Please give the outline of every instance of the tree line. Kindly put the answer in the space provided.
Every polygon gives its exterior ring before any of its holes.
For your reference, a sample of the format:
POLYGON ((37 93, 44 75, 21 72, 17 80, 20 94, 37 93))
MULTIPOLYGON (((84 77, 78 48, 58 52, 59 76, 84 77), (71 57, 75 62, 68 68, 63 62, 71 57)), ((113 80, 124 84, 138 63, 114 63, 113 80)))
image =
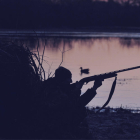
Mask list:
POLYGON ((65 28, 73 28, 71 29, 83 28, 90 27, 88 28, 99 27, 112 27, 116 26, 123 27, 140 27, 140 15, 139 17, 140 9, 139 5, 140 1, 139 0, 135 0, 138 4, 131 3, 131 0, 129 0, 126 2, 120 2, 120 3, 113 0, 109 0, 108 2, 103 1, 89 0, 0 0, 0 18, 1 20, 0 25, 0 29, 36 29, 65 28))

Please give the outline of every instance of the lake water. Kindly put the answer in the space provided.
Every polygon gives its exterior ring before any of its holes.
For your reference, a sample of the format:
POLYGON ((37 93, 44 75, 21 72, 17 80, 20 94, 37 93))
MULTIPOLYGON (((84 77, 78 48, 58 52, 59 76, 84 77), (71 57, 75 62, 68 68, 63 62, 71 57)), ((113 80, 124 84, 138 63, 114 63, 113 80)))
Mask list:
MULTIPOLYGON (((73 74, 72 78, 73 82, 79 81, 80 79, 85 77, 99 74, 117 70, 136 66, 140 66, 140 34, 138 33, 91 33, 93 32, 87 33, 79 33, 81 32, 71 33, 72 32, 66 33, 63 32, 59 33, 46 33, 48 34, 37 35, 32 33, 32 35, 26 34, 20 34, 13 36, 8 36, 8 34, 0 34, 1 40, 14 41, 18 44, 23 44, 28 46, 32 51, 36 51, 37 46, 39 46, 39 52, 42 56, 44 49, 44 59, 43 66, 46 72, 46 80, 49 73, 54 74, 55 69, 59 66, 62 61, 62 51, 66 51, 63 55, 63 61, 62 65, 70 70, 73 74), (86 74, 80 75, 80 67, 86 68, 90 68, 90 72, 87 76, 86 74)), ((140 69, 139 69, 129 71, 120 73, 118 75, 116 88, 113 96, 109 104, 110 107, 119 107, 121 106, 129 108, 136 108, 140 107, 140 69)), ((89 106, 102 106, 106 101, 108 97, 114 78, 110 78, 103 81, 103 85, 97 90, 97 94, 95 98, 87 105, 89 106)), ((83 94, 87 89, 92 87, 94 82, 90 82, 81 89, 83 94)))

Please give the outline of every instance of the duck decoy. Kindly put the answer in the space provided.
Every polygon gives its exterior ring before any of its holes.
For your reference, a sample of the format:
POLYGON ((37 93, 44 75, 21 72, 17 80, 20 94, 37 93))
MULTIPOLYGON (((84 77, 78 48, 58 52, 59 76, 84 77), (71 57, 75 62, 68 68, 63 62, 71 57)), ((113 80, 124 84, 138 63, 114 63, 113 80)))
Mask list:
POLYGON ((86 74, 89 74, 89 69, 84 69, 81 67, 80 66, 81 71, 81 75, 82 73, 86 74))

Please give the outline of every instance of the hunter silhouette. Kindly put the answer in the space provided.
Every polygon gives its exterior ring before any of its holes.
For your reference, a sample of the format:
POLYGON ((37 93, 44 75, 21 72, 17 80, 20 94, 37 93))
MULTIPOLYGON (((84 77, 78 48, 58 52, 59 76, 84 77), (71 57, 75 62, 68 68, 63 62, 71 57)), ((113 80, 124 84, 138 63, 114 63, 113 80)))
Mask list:
POLYGON ((45 92, 46 98, 45 96, 45 101, 47 112, 48 112, 47 115, 49 130, 52 130, 53 134, 55 132, 53 139, 54 138, 62 138, 60 137, 59 137, 60 131, 63 132, 63 130, 71 131, 78 127, 78 126, 83 120, 87 115, 86 113, 86 109, 85 107, 95 96, 97 94, 96 91, 102 84, 102 80, 99 79, 95 81, 95 82, 92 88, 88 89, 82 96, 81 93, 81 89, 83 85, 79 82, 78 82, 71 84, 72 82, 72 73, 67 69, 63 67, 59 67, 55 72, 55 77, 51 78, 50 78, 44 82, 44 83, 46 87, 45 92))

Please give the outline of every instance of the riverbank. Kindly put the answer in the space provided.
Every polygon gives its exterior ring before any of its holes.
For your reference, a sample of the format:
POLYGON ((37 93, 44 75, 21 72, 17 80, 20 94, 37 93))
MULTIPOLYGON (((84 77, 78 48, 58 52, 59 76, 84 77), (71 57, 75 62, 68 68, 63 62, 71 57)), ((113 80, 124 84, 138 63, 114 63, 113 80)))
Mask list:
POLYGON ((96 114, 94 111, 94 109, 89 111, 88 112, 88 117, 86 118, 87 124, 88 122, 88 126, 90 137, 90 138, 95 139, 140 139, 140 132, 139 134, 140 128, 140 113, 131 113, 131 111, 126 109, 119 108, 117 112, 111 112, 108 110, 104 111, 106 112, 101 112, 96 114))

